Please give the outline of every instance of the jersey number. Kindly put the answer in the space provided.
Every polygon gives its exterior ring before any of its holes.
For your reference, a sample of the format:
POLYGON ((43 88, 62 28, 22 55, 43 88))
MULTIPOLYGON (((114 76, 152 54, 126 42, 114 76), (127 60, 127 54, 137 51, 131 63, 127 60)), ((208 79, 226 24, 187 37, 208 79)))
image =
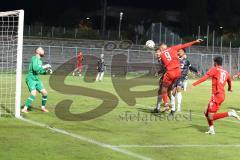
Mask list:
POLYGON ((164 52, 164 54, 167 60, 170 61, 172 60, 172 58, 169 52, 164 52))
POLYGON ((226 73, 224 72, 220 72, 220 83, 224 84, 224 83, 226 80, 226 73))

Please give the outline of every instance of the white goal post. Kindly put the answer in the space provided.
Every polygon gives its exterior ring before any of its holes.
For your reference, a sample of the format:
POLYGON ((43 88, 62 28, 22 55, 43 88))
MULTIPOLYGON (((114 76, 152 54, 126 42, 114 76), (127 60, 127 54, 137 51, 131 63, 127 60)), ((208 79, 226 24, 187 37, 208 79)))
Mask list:
POLYGON ((15 10, 17 11, 12 11, 0 12, 0 116, 5 115, 9 115, 7 114, 14 115, 18 118, 20 117, 21 97, 21 91, 22 69, 22 62, 23 40, 24 18, 24 10, 15 10))

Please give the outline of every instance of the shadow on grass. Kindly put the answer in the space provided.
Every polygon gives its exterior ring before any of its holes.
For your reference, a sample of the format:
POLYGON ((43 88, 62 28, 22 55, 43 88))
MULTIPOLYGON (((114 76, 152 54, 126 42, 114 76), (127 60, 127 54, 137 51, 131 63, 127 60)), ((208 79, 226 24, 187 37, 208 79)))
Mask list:
POLYGON ((153 109, 139 108, 136 109, 140 112, 148 113, 152 113, 153 109))
POLYGON ((139 108, 136 109, 140 112, 147 113, 148 113, 152 115, 157 117, 168 116, 170 117, 174 115, 171 115, 171 114, 164 111, 164 112, 155 113, 154 114, 153 109, 139 108))
POLYGON ((204 133, 207 131, 207 127, 205 126, 193 124, 188 127, 191 127, 197 129, 199 132, 204 133))
POLYGON ((30 111, 37 111, 42 112, 41 109, 41 107, 40 106, 36 107, 32 106, 27 109, 30 111))
POLYGON ((240 107, 236 108, 238 107, 228 107, 228 109, 232 109, 238 111, 240 111, 240 107))

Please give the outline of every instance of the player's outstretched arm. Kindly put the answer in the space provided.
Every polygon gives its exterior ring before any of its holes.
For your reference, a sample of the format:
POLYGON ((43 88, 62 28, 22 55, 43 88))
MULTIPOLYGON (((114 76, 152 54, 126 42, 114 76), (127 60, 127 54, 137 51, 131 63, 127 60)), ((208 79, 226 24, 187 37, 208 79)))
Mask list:
POLYGON ((195 86, 196 86, 205 81, 209 78, 210 78, 210 75, 207 74, 205 75, 197 81, 192 84, 189 89, 190 92, 195 86))
POLYGON ((196 69, 198 68, 193 67, 190 63, 189 69, 190 71, 195 73, 195 75, 200 76, 201 76, 201 72, 196 69))
POLYGON ((197 39, 197 40, 183 44, 175 46, 174 46, 176 50, 178 50, 189 47, 195 44, 203 42, 203 40, 201 39, 197 39))
POLYGON ((191 65, 190 61, 188 61, 189 65, 189 69, 192 73, 193 72, 197 74, 198 72, 198 70, 194 67, 191 65))
POLYGON ((209 78, 211 77, 209 76, 211 75, 207 74, 205 75, 201 78, 192 84, 192 86, 196 86, 205 81, 209 78))

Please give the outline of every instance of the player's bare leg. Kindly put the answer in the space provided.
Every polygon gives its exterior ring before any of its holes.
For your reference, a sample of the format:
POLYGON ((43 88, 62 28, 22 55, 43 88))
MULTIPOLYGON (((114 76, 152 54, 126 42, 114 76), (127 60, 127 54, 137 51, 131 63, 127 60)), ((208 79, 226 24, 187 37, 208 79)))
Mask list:
POLYGON ((159 88, 157 97, 157 101, 155 109, 151 112, 155 113, 158 113, 160 111, 161 107, 162 98, 161 93, 162 82, 160 79, 159 84, 159 88))
POLYGON ((154 113, 156 113, 160 112, 161 108, 161 105, 162 99, 161 95, 158 95, 157 97, 157 101, 155 109, 151 112, 154 113))
POLYGON ((41 110, 44 112, 49 112, 46 108, 47 98, 47 94, 48 94, 46 90, 47 89, 43 89, 39 92, 42 94, 42 103, 41 110))
POLYGON ((157 96, 157 100, 155 109, 151 112, 153 113, 158 113, 160 111, 162 99, 161 94, 161 86, 160 84, 157 96))
POLYGON ((163 86, 162 88, 161 95, 164 103, 165 109, 165 111, 169 111, 168 97, 168 93, 169 87, 167 87, 163 86))
POLYGON ((32 103, 35 99, 37 91, 36 90, 32 90, 30 95, 26 101, 25 104, 24 108, 20 111, 23 113, 28 113, 28 109, 32 104, 32 103))

